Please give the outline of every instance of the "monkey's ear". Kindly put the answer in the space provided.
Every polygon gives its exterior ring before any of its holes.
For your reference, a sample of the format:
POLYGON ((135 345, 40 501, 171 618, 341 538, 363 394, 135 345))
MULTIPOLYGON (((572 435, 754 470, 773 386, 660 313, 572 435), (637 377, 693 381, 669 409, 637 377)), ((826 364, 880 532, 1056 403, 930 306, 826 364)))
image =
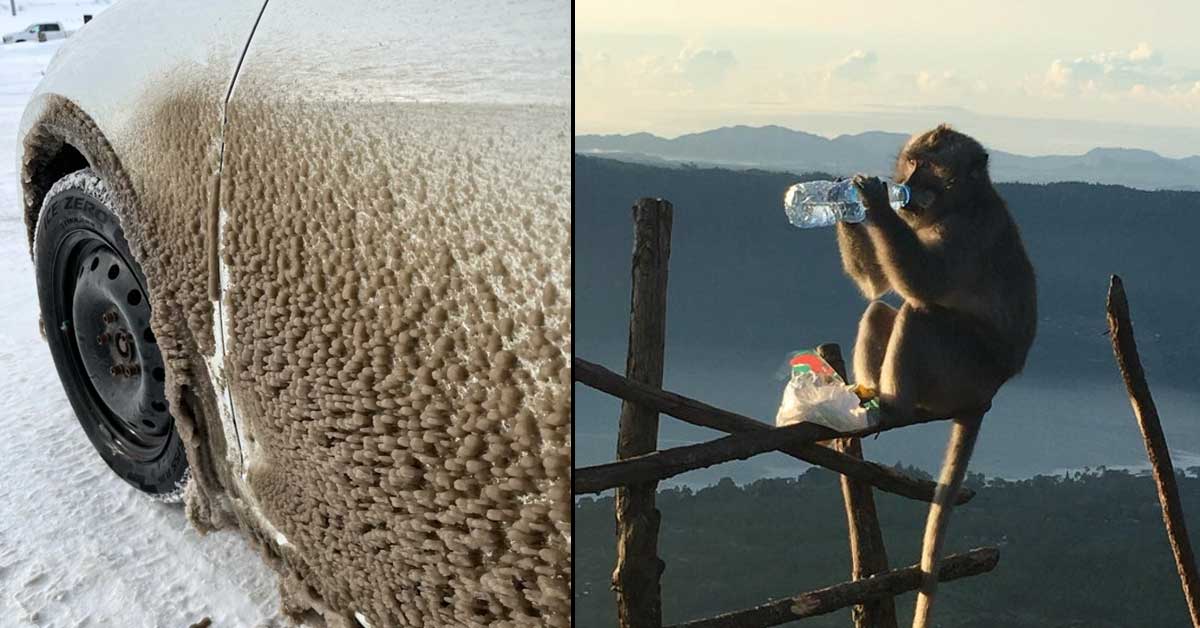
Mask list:
POLYGON ((988 169, 989 156, 987 152, 981 150, 972 162, 970 168, 970 176, 974 179, 986 178, 988 169))
POLYGON ((925 136, 926 141, 925 143, 927 147, 935 147, 954 142, 956 133, 948 123, 941 123, 925 136))

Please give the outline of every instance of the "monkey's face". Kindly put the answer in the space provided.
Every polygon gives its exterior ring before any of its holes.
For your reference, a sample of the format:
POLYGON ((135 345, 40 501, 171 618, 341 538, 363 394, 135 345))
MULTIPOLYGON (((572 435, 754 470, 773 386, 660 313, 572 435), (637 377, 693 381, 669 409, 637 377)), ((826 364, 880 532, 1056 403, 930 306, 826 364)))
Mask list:
POLYGON ((902 154, 897 169, 897 182, 905 184, 909 187, 910 195, 909 201, 902 209, 916 215, 928 216, 938 205, 945 192, 952 188, 954 184, 953 177, 948 177, 947 169, 924 155, 902 154))
POLYGON ((987 153, 977 141, 944 125, 913 137, 904 148, 898 158, 895 180, 910 187, 909 203, 902 210, 910 222, 931 222, 948 212, 971 205, 973 194, 982 186, 991 186, 987 172, 987 153))

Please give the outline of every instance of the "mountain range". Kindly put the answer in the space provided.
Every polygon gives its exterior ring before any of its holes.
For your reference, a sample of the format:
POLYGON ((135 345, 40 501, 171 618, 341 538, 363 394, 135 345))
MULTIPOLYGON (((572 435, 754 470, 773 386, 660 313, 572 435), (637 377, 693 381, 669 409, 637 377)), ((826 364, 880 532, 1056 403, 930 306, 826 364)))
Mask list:
MULTIPOLYGON (((619 135, 580 135, 575 138, 576 153, 626 161, 666 166, 690 164, 719 166, 729 168, 756 168, 794 172, 829 172, 840 176, 862 171, 878 175, 890 174, 895 156, 909 136, 903 134, 874 131, 828 138, 779 126, 750 127, 738 125, 683 135, 670 139, 647 133, 619 135)), ((1147 150, 1120 148, 1095 148, 1082 155, 1027 156, 989 149, 991 174, 994 181, 1031 183, 1076 182, 1115 184, 1143 190, 1200 190, 1200 156, 1169 158, 1147 150)))

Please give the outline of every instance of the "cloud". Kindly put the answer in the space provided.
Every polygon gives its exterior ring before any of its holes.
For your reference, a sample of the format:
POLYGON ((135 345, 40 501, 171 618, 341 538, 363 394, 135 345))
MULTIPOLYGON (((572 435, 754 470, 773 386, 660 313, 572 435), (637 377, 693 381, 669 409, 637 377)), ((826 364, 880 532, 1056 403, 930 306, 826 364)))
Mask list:
POLYGON ((988 84, 980 79, 971 79, 951 70, 938 71, 923 69, 915 75, 914 80, 917 91, 926 95, 939 94, 943 96, 950 94, 955 94, 961 96, 982 94, 988 91, 988 84))
POLYGON ((828 73, 828 78, 832 79, 854 81, 861 81, 869 78, 874 75, 878 57, 874 51, 864 51, 860 49, 855 50, 832 66, 828 73))
POLYGON ((1179 82, 1185 73, 1165 65, 1163 55, 1144 42, 1138 44, 1133 50, 1101 52, 1069 60, 1055 59, 1045 73, 1043 80, 1046 87, 1056 90, 1073 90, 1098 92, 1131 90, 1141 84, 1143 90, 1169 86, 1179 82))
POLYGON ((613 82, 615 74, 625 75, 624 68, 616 67, 609 52, 604 50, 596 51, 584 51, 577 48, 574 52, 575 85, 582 87, 588 87, 603 88, 613 82))
POLYGON ((1142 112, 1150 111, 1145 106, 1157 106, 1159 111, 1200 111, 1200 70, 1175 66, 1168 63, 1161 52, 1143 41, 1131 50, 1101 52, 1069 60, 1055 59, 1040 79, 1040 90, 1037 84, 1026 93, 1039 93, 1052 99, 1062 100, 1068 97, 1081 97, 1140 107, 1142 112))
POLYGON ((960 80, 954 72, 950 71, 944 71, 939 73, 928 70, 921 70, 916 76, 916 85, 919 91, 926 93, 940 91, 948 87, 956 87, 960 84, 960 80))
POLYGON ((1153 64, 1157 64, 1161 63, 1161 54, 1153 50, 1147 43, 1142 42, 1132 51, 1128 54, 1128 58, 1131 62, 1138 63, 1144 63, 1148 62, 1153 64))
POLYGON ((673 73, 679 77, 694 89, 705 89, 713 87, 721 83, 728 74, 737 64, 736 58, 730 50, 724 49, 694 48, 686 47, 679 54, 672 68, 673 73))
POLYGON ((721 85, 738 64, 736 57, 730 50, 685 46, 674 58, 655 54, 643 55, 632 60, 626 65, 627 76, 643 89, 649 92, 663 92, 681 95, 712 89, 721 85))
POLYGON ((611 61, 611 57, 609 53, 603 50, 589 54, 585 54, 578 49, 574 49, 574 62, 578 67, 582 67, 586 66, 590 69, 599 66, 605 66, 611 61))

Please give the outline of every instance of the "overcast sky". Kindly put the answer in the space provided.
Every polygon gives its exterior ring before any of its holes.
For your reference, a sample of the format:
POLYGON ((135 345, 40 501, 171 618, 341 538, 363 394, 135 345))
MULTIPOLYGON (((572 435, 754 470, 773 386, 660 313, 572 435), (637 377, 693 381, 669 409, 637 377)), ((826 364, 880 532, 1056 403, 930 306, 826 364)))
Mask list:
POLYGON ((1027 154, 1080 153, 1097 146, 1144 148, 1175 157, 1200 153, 1200 0, 1184 0, 1144 3, 1097 0, 980 2, 919 0, 889 3, 848 0, 834 2, 760 1, 577 0, 576 4, 575 82, 576 133, 624 133, 646 131, 669 137, 731 124, 776 124, 829 136, 871 130, 914 132, 941 121, 949 121, 992 147, 1027 154))

